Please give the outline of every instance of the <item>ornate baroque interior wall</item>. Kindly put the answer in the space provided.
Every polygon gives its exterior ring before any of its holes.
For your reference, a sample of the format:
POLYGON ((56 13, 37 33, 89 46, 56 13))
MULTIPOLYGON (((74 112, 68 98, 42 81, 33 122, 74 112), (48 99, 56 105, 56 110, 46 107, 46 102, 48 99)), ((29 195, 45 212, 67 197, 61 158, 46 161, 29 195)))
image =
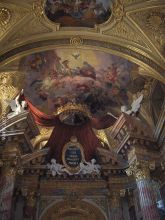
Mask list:
MULTIPOLYGON (((165 133, 165 52, 165 0, 109 0, 110 15, 104 22, 88 23, 84 24, 82 18, 80 26, 72 21, 59 20, 56 22, 49 18, 47 6, 49 1, 43 0, 0 0, 0 113, 1 119, 0 130, 1 134, 0 151, 0 157, 1 177, 5 177, 3 181, 16 182, 11 187, 11 191, 9 197, 13 198, 13 205, 5 203, 12 207, 12 220, 21 220, 38 219, 42 220, 51 219, 73 220, 78 218, 84 220, 121 219, 128 220, 135 219, 135 215, 138 220, 143 216, 144 220, 154 220, 159 219, 156 213, 149 217, 144 216, 143 204, 136 189, 142 190, 146 183, 146 177, 141 187, 139 176, 149 177, 147 172, 139 174, 139 170, 144 168, 141 162, 147 158, 146 166, 151 172, 151 178, 157 182, 164 193, 165 133), (102 68, 108 68, 107 63, 114 59, 118 65, 125 63, 131 66, 129 73, 130 84, 124 86, 129 105, 143 93, 143 101, 138 115, 139 119, 121 113, 120 109, 123 99, 111 112, 118 118, 114 126, 94 131, 104 147, 98 153, 101 158, 102 177, 82 176, 74 178, 65 176, 60 179, 51 177, 50 173, 45 173, 46 167, 44 163, 48 150, 44 147, 53 131, 53 127, 44 127, 37 125, 33 117, 29 114, 18 115, 6 122, 6 115, 11 113, 9 103, 5 100, 13 100, 23 88, 34 102, 36 97, 30 96, 28 85, 33 82, 29 81, 28 74, 33 75, 33 70, 39 72, 45 59, 63 59, 63 66, 68 67, 67 61, 69 54, 76 63, 80 56, 84 57, 82 61, 87 61, 97 69, 97 61, 102 68), (38 61, 38 66, 33 69, 33 57, 39 53, 39 58, 43 58, 42 62, 38 61), (7 141, 4 145, 3 127, 7 130, 7 141), (126 171, 134 176, 126 177, 126 171), (139 163, 134 164, 135 156, 139 163), (11 172, 11 167, 18 171, 11 172), (23 176, 16 177, 24 172, 23 176), (154 160, 155 168, 152 167, 154 160), (95 56, 95 60, 90 57, 95 56)), ((43 103, 33 102, 42 110, 47 108, 40 105, 43 103)), ((115 79, 111 76, 111 83, 118 87, 115 79)), ((50 60, 50 65, 46 66, 50 71, 52 65, 50 60)), ((4 220, 10 220, 7 214, 4 220)), ((44 79, 39 74, 39 80, 44 79)), ((1 196, 6 196, 0 190, 1 196)), ((115 97, 115 90, 111 98, 115 97)), ((107 106, 106 112, 110 111, 107 106)), ((125 70, 121 68, 121 72, 125 70)))

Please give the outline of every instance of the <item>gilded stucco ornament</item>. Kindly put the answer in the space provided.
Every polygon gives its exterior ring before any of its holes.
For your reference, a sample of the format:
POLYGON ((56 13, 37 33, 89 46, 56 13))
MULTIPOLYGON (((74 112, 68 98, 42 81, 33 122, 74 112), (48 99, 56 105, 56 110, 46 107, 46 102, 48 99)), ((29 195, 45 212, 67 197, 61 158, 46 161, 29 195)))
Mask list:
POLYGON ((33 4, 33 10, 32 10, 35 16, 39 18, 40 19, 44 14, 44 6, 45 0, 40 0, 38 1, 34 1, 33 4))
POLYGON ((97 136, 103 143, 108 144, 106 145, 110 147, 109 141, 106 134, 104 130, 97 130, 95 131, 97 136))
POLYGON ((15 72, 4 72, 0 74, 0 98, 1 96, 0 103, 0 115, 4 117, 6 114, 8 110, 7 109, 8 105, 9 105, 7 101, 5 100, 13 100, 15 97, 19 92, 22 89, 23 85, 24 75, 23 73, 15 72))
POLYGON ((112 14, 114 18, 117 22, 121 21, 124 15, 124 8, 123 1, 121 0, 118 0, 114 1, 114 2, 112 10, 112 14))
POLYGON ((165 37, 165 13, 160 13, 162 12, 154 11, 156 12, 151 12, 146 19, 146 26, 153 31, 155 40, 157 41, 159 45, 163 46, 165 42, 164 35, 165 37))
POLYGON ((143 161, 133 161, 135 162, 131 163, 128 169, 126 169, 126 174, 129 176, 134 175, 136 179, 136 181, 144 180, 145 179, 149 179, 150 177, 150 170, 153 170, 155 168, 154 163, 155 162, 143 161))
POLYGON ((3 27, 9 23, 11 18, 11 13, 9 9, 8 8, 0 7, 0 27, 3 27))
POLYGON ((20 155, 20 150, 18 149, 17 144, 15 146, 15 143, 12 143, 12 145, 10 144, 6 144, 5 148, 3 150, 2 155, 2 159, 0 161, 0 166, 2 169, 3 174, 8 176, 12 176, 16 174, 22 175, 23 173, 22 163, 20 155))
POLYGON ((81 46, 83 43, 83 39, 79 36, 73 36, 75 37, 71 37, 70 40, 70 44, 75 47, 81 46))
POLYGON ((134 170, 135 174, 135 177, 137 181, 140 181, 141 180, 150 178, 149 169, 148 168, 144 168, 140 169, 135 168, 135 172, 134 170))
POLYGON ((3 172, 4 175, 7 176, 13 176, 17 174, 19 175, 23 175, 23 169, 21 165, 21 162, 19 157, 15 157, 17 158, 12 159, 14 158, 10 158, 3 160, 0 161, 0 167, 2 168, 3 172))
POLYGON ((161 59, 165 58, 162 56, 162 54, 164 50, 165 38, 164 39, 165 33, 165 9, 164 7, 160 5, 159 8, 155 9, 153 8, 149 9, 147 8, 144 10, 133 12, 129 15, 133 21, 137 24, 147 37, 149 41, 155 48, 159 50, 160 51, 156 51, 155 49, 155 54, 158 52, 161 59))

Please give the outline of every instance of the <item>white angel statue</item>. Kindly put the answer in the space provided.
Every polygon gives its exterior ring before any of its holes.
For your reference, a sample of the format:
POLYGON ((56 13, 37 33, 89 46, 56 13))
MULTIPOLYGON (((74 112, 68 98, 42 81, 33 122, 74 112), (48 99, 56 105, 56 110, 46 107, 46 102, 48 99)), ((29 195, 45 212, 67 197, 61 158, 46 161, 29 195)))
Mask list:
POLYGON ((131 109, 128 110, 127 106, 121 106, 121 112, 123 112, 129 115, 134 115, 132 116, 137 115, 135 114, 139 111, 141 104, 141 103, 143 99, 143 95, 144 94, 140 95, 137 99, 133 101, 131 105, 131 109))
POLYGON ((79 173, 86 174, 91 174, 93 173, 100 174, 100 172, 101 166, 98 164, 96 164, 96 160, 94 159, 92 159, 91 162, 86 162, 85 160, 85 163, 81 162, 80 165, 80 169, 79 173))
POLYGON ((51 164, 48 163, 47 166, 48 170, 49 168, 52 174, 52 176, 56 176, 58 173, 58 175, 62 175, 64 172, 63 168, 64 170, 64 166, 60 164, 59 165, 56 161, 56 159, 51 159, 51 164))
POLYGON ((21 101, 21 104, 19 100, 20 99, 20 95, 23 93, 23 89, 20 94, 13 100, 6 100, 6 101, 9 105, 11 108, 12 112, 7 115, 7 118, 11 118, 17 115, 26 111, 27 110, 25 110, 27 106, 27 102, 25 101, 21 101))

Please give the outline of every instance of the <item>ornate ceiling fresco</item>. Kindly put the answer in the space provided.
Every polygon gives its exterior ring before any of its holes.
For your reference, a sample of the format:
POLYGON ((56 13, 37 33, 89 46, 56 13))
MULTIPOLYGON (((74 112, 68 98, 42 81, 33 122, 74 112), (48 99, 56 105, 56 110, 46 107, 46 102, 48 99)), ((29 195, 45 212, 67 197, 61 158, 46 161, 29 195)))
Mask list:
POLYGON ((82 0, 84 1, 78 0, 47 0, 46 2, 45 9, 45 13, 48 18, 52 21, 56 23, 60 23, 62 25, 60 26, 69 27, 94 27, 95 24, 98 24, 103 23, 108 20, 111 14, 111 11, 110 6, 111 0, 82 0))
POLYGON ((20 62, 20 70, 25 73, 25 86, 24 90, 25 94, 30 100, 34 104, 43 111, 52 114, 59 107, 64 105, 69 102, 74 102, 87 105, 92 114, 104 114, 111 110, 112 108, 128 104, 128 89, 131 83, 131 79, 130 72, 134 65, 124 59, 104 52, 93 50, 87 50, 83 49, 79 50, 71 49, 57 49, 55 50, 51 50, 30 55, 24 58, 20 62))
MULTIPOLYGON (((12 0, 1 0, 0 5, 0 70, 2 77, 8 75, 14 78, 14 82, 21 81, 23 76, 22 71, 26 72, 26 86, 25 91, 30 100, 36 104, 42 111, 45 106, 45 112, 53 112, 59 103, 57 102, 66 102, 68 97, 73 100, 85 102, 94 114, 103 114, 108 111, 112 111, 114 114, 119 113, 120 106, 128 103, 131 97, 131 93, 143 92, 145 95, 145 100, 141 109, 143 116, 147 121, 151 122, 150 112, 150 95, 156 79, 165 82, 164 33, 165 7, 164 0, 148 0, 144 1, 136 0, 109 0, 83 1, 75 0, 75 8, 72 4, 73 1, 33 0, 12 0), (54 72, 60 67, 66 74, 61 77, 61 73, 55 75, 54 72), (56 59, 56 65, 53 65, 49 53, 56 59), (93 94, 93 87, 97 88, 97 94, 93 94), (27 76, 33 76, 29 81, 27 76), (56 16, 51 20, 50 15, 56 16), (53 90, 57 92, 57 87, 59 92, 54 94, 53 90), (30 94, 30 90, 37 94, 30 94), (105 63, 102 59, 109 60, 105 63), (65 19, 66 13, 69 19, 65 19), (100 104, 107 108, 100 107, 100 104), (97 106, 93 108, 93 103, 97 106), (60 6, 64 6, 62 10, 60 6), (56 82, 60 82, 58 86, 56 82), (107 99, 109 103, 107 106, 107 99)), ((11 87, 17 91, 9 96, 12 99, 24 86, 19 83, 11 87)), ((3 105, 5 110, 6 106, 2 100, 3 105)), ((1 87, 5 87, 2 82, 1 87)))
POLYGON ((21 56, 40 51, 52 49, 59 45, 65 48, 69 46, 74 47, 74 44, 69 45, 71 39, 79 36, 82 40, 81 48, 85 47, 106 50, 113 54, 126 58, 131 61, 136 63, 145 69, 146 74, 159 80, 165 83, 164 74, 165 69, 164 48, 164 28, 165 6, 163 0, 150 1, 128 0, 107 0, 85 1, 75 0, 75 7, 72 6, 73 1, 29 0, 22 0, 20 5, 20 0, 2 0, 0 3, 0 44, 1 49, 0 54, 0 71, 11 69, 10 62, 21 56), (56 16, 51 19, 48 15, 56 16), (68 18, 66 22, 65 15, 68 18))

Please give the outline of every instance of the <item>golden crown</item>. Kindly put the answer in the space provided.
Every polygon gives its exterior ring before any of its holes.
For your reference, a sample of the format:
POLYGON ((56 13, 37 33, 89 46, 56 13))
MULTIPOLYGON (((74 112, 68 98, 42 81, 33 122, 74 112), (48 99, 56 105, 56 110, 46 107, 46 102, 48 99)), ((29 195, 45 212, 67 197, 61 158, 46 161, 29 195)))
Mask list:
POLYGON ((83 104, 69 103, 65 104, 65 105, 58 108, 57 109, 56 115, 57 113, 57 115, 64 114, 69 114, 77 112, 82 113, 87 116, 90 117, 90 112, 87 106, 83 104))

